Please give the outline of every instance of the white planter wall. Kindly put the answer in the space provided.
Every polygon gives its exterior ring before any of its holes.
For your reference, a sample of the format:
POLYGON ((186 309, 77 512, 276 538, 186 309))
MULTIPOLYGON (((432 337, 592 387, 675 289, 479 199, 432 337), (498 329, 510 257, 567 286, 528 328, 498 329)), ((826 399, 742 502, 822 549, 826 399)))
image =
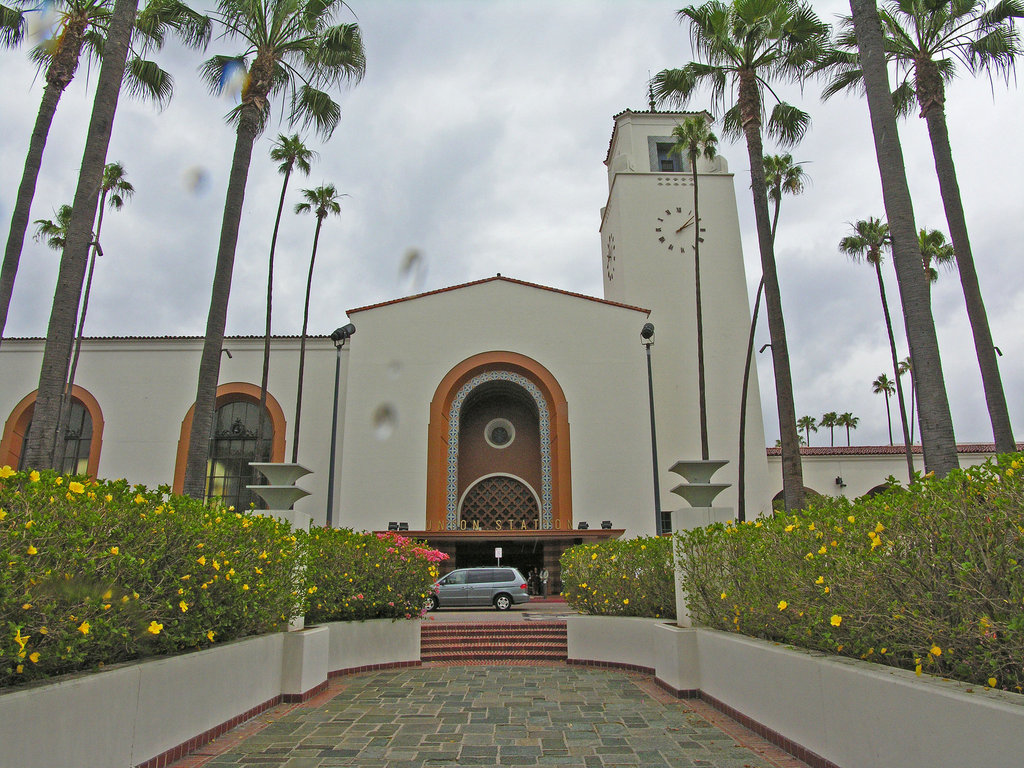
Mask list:
POLYGON ((330 673, 379 666, 385 664, 418 663, 420 659, 420 622, 411 620, 397 621, 383 619, 363 622, 336 622, 325 625, 330 629, 330 640, 328 667, 330 673))

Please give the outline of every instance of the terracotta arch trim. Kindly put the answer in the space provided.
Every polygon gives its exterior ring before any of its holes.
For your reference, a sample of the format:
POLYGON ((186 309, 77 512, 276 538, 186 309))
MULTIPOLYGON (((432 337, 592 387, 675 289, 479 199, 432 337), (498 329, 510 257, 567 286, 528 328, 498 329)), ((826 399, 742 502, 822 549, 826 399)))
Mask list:
POLYGON ((428 436, 427 510, 426 519, 428 530, 450 530, 458 527, 457 514, 458 501, 457 486, 452 486, 452 477, 457 478, 458 454, 458 423, 465 398, 479 385, 496 380, 511 381, 524 389, 538 407, 542 437, 542 529, 569 529, 572 518, 569 426, 567 400, 556 378, 540 363, 521 354, 505 351, 491 351, 467 358, 449 371, 438 385, 431 403, 428 436), (546 454, 543 446, 546 421, 546 454), (450 499, 454 490, 454 510, 450 499))
MULTIPOLYGON (((283 462, 285 455, 285 437, 287 426, 283 410, 277 400, 267 391, 266 398, 266 407, 273 430, 273 438, 271 448, 271 462, 283 462)), ((195 407, 194 402, 183 419, 177 449, 174 477, 172 491, 177 494, 183 493, 185 471, 187 462, 189 442, 195 407)), ((233 402, 241 400, 258 404, 260 399, 260 387, 246 382, 233 382, 221 385, 217 388, 215 408, 233 402)))
MULTIPOLYGON (((32 417, 37 396, 37 390, 27 395, 16 405, 6 423, 0 443, 0 466, 5 465, 16 467, 19 461, 32 417)), ((97 477, 102 441, 104 422, 102 411, 98 402, 92 394, 78 385, 72 385, 72 399, 80 402, 89 414, 92 424, 92 434, 86 472, 93 478, 97 477)))

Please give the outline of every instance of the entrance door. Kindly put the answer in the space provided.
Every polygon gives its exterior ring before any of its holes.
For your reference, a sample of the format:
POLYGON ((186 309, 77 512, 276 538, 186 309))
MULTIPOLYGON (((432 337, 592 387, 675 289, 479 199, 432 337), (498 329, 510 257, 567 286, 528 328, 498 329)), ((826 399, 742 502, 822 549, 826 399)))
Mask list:
POLYGON ((524 577, 528 577, 531 570, 535 568, 538 572, 543 568, 545 543, 534 540, 516 541, 500 540, 499 541, 469 542, 457 544, 455 548, 455 564, 457 568, 486 566, 493 567, 498 563, 494 556, 496 547, 501 547, 502 551, 501 565, 516 568, 524 577))

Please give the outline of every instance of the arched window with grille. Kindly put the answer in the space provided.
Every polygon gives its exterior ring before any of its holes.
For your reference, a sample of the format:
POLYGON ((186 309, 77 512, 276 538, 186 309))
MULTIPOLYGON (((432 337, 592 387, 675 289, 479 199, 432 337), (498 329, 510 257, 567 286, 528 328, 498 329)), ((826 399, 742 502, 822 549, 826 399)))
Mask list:
POLYGON ((206 495, 207 499, 219 499, 224 506, 233 506, 237 509, 249 508, 251 502, 259 508, 261 501, 245 486, 259 483, 259 476, 250 466, 250 462, 270 462, 273 439, 273 424, 268 414, 264 421, 262 437, 259 436, 259 405, 245 400, 235 400, 219 406, 216 410, 211 438, 208 465, 206 495))
MULTIPOLYGON (((95 476, 97 471, 103 424, 103 417, 98 403, 90 393, 76 385, 73 390, 69 419, 63 431, 63 458, 59 470, 65 474, 87 474, 95 476)), ((0 443, 0 465, 6 464, 21 470, 26 469, 24 445, 30 429, 36 400, 36 392, 31 392, 15 407, 6 423, 0 443)))

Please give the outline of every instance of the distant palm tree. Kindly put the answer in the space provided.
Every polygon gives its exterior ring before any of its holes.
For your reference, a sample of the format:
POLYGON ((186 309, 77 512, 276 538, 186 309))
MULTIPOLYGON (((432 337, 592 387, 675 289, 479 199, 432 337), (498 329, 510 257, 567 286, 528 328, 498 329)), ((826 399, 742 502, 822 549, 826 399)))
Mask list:
MULTIPOLYGON (((804 171, 801 163, 795 163, 789 152, 779 155, 765 155, 764 160, 765 176, 768 198, 773 204, 773 212, 771 228, 771 238, 774 245, 776 235, 782 198, 784 194, 797 195, 802 193, 809 178, 804 171)), ((755 332, 764 286, 763 274, 757 288, 755 302, 751 316, 741 389, 739 428, 738 474, 738 520, 745 521, 745 432, 750 373, 752 364, 755 332)))
MULTIPOLYGON (((60 98, 74 77, 83 53, 89 61, 98 62, 102 57, 112 16, 113 0, 59 0, 51 3, 40 3, 29 12, 44 13, 48 7, 55 10, 56 26, 53 36, 37 45, 30 54, 42 74, 45 85, 30 142, 14 207, 0 275, 0 337, 5 327, 36 186, 49 130, 60 98)), ((142 44, 140 51, 131 54, 124 76, 125 87, 130 95, 148 97, 163 107, 172 94, 172 77, 154 63, 142 58, 147 48, 160 48, 168 30, 174 30, 185 43, 194 47, 204 46, 209 37, 209 19, 196 13, 177 0, 152 0, 136 18, 134 35, 142 44)), ((0 6, 0 46, 14 46, 23 39, 24 12, 0 6)))
POLYGON ((305 189, 301 191, 306 201, 295 205, 295 214, 312 212, 316 217, 316 225, 308 274, 300 346, 300 352, 292 450, 292 462, 297 463, 298 455, 305 349, 308 325, 309 307, 313 273, 319 238, 322 225, 327 216, 340 214, 340 197, 333 183, 312 189, 305 189))
POLYGON ((695 279, 698 387, 700 430, 702 460, 707 461, 709 456, 706 396, 700 261, 701 223, 699 212, 699 203, 697 161, 700 156, 712 161, 716 155, 717 137, 710 129, 707 119, 701 116, 687 117, 683 123, 673 128, 673 137, 677 140, 669 153, 680 155, 685 154, 689 162, 694 190, 694 222, 693 226, 694 242, 693 246, 695 279))
POLYGON ((273 286, 275 251, 287 188, 293 169, 298 169, 303 175, 308 176, 311 170, 310 161, 316 157, 317 153, 307 148, 297 133, 290 136, 279 134, 270 151, 270 156, 273 161, 279 163, 278 172, 284 176, 273 232, 268 261, 268 272, 264 350, 257 436, 257 444, 262 445, 265 420, 266 400, 269 376, 273 286))
POLYGON ((50 248, 56 251, 60 251, 65 247, 68 227, 72 213, 72 207, 68 204, 64 204, 54 211, 54 219, 38 219, 33 222, 36 226, 36 232, 33 238, 36 242, 45 240, 45 244, 50 248))
POLYGON ((834 447, 834 429, 837 425, 838 415, 836 412, 826 412, 821 418, 819 422, 819 426, 829 428, 830 432, 830 445, 834 447))
POLYGON ((817 432, 818 430, 818 426, 816 420, 813 416, 808 416, 806 415, 799 418, 797 424, 799 429, 803 430, 806 436, 805 442, 809 447, 810 435, 810 431, 817 432))
POLYGON ((894 392, 896 388, 893 381, 884 372, 872 382, 872 391, 876 394, 884 394, 887 414, 887 421, 890 445, 893 445, 890 405, 890 397, 894 392))
MULTIPOLYGON (((711 0, 700 6, 690 6, 677 12, 678 19, 689 21, 693 49, 703 62, 691 62, 678 69, 660 71, 653 79, 654 93, 659 102, 676 102, 684 106, 702 86, 709 86, 713 104, 723 108, 723 122, 726 135, 745 138, 750 162, 751 182, 771 339, 782 452, 782 469, 785 505, 790 511, 804 507, 804 491, 789 356, 768 211, 762 140, 765 91, 775 96, 768 79, 794 80, 803 78, 826 47, 830 27, 820 21, 809 5, 791 0, 733 0, 729 3, 711 0)), ((793 105, 777 102, 767 122, 767 134, 783 144, 797 143, 809 125, 809 116, 793 105)))
POLYGON ((952 244, 946 241, 945 235, 941 231, 934 229, 928 230, 921 227, 918 239, 921 252, 923 270, 929 283, 935 283, 938 279, 939 273, 937 267, 941 266, 951 268, 956 262, 956 258, 952 244))
POLYGON ((841 414, 837 417, 836 426, 846 427, 847 441, 848 448, 851 444, 850 435, 850 429, 856 429, 859 422, 859 417, 855 417, 851 412, 846 412, 841 414))
POLYGON ((911 396, 910 433, 911 445, 914 441, 915 421, 916 390, 913 372, 912 357, 908 356, 899 362, 899 366, 896 374, 901 377, 905 374, 909 374, 911 385, 911 396))
POLYGON ((183 491, 194 498, 205 497, 207 467, 232 273, 253 144, 269 122, 272 99, 287 92, 290 96, 290 122, 314 127, 324 139, 331 136, 341 117, 341 109, 326 90, 360 80, 365 70, 365 57, 358 24, 350 23, 334 24, 335 16, 348 6, 317 0, 298 0, 260 4, 242 0, 219 0, 215 15, 225 24, 229 35, 243 39, 245 50, 238 56, 216 55, 203 64, 202 73, 210 88, 218 93, 237 68, 247 69, 246 85, 242 90, 240 104, 228 114, 229 121, 237 125, 236 138, 228 184, 206 333, 198 378, 194 412, 183 491))
POLYGON ((868 220, 860 220, 851 226, 853 233, 841 239, 838 247, 841 252, 846 254, 855 262, 865 261, 875 270, 889 343, 904 439, 905 458, 908 468, 908 479, 912 480, 914 472, 910 433, 903 391, 898 375, 898 354, 881 271, 881 265, 884 259, 884 251, 891 249, 892 244, 888 225, 876 218, 870 216, 868 220))
MULTIPOLYGON (((944 86, 956 76, 958 63, 974 73, 999 74, 1009 77, 1022 50, 1014 21, 1024 15, 1024 5, 1018 0, 1001 0, 989 8, 983 0, 958 0, 884 2, 877 14, 884 37, 878 49, 885 61, 894 64, 898 83, 891 97, 897 116, 909 116, 916 106, 928 129, 943 205, 955 252, 977 354, 997 452, 1012 452, 1016 450, 993 342, 974 261, 946 123, 944 86)), ((860 87, 864 79, 853 23, 847 19, 837 41, 839 48, 828 56, 824 64, 835 76, 823 94, 825 98, 846 89, 860 87)))
POLYGON ((958 467, 955 437, 942 369, 927 283, 922 279, 913 209, 887 75, 885 42, 875 0, 850 0, 859 59, 863 75, 876 154, 888 222, 893 238, 893 254, 910 351, 915 361, 918 397, 920 401, 919 416, 926 469, 942 476, 958 467))

